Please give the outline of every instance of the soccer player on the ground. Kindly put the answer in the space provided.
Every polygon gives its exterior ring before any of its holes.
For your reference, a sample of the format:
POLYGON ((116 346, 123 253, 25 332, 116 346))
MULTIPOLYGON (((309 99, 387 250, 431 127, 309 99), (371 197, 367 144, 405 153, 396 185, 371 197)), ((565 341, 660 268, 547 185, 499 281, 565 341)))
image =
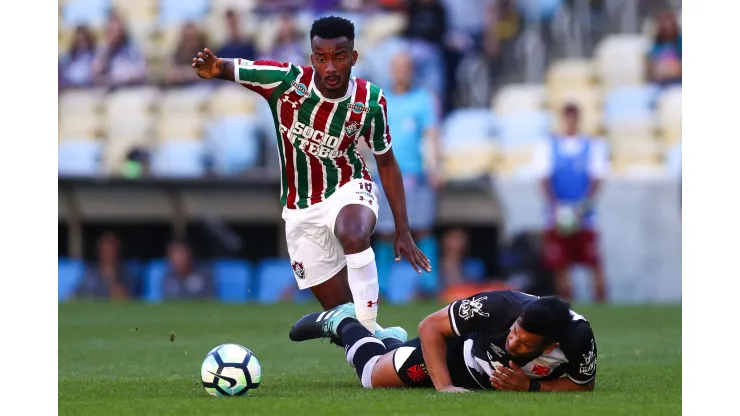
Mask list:
POLYGON ((595 383, 597 356, 596 344, 591 327, 584 317, 572 311, 568 303, 557 297, 537 297, 520 292, 506 291, 491 291, 456 301, 425 318, 419 325, 419 337, 402 343, 394 339, 378 340, 353 318, 351 305, 343 305, 332 310, 303 316, 291 329, 290 338, 295 341, 334 336, 339 337, 345 347, 347 360, 355 369, 364 388, 397 387, 434 387, 441 392, 460 392, 478 389, 493 389, 507 391, 592 391, 595 383))
POLYGON ((397 262, 402 254, 418 272, 432 270, 427 257, 417 248, 410 233, 401 173, 393 153, 387 120, 386 101, 382 89, 366 80, 351 76, 351 69, 359 56, 354 49, 354 25, 348 20, 333 16, 315 20, 310 32, 312 66, 303 66, 288 62, 217 57, 208 49, 198 53, 192 64, 200 78, 218 78, 234 81, 259 94, 269 102, 278 136, 278 149, 281 166, 281 198, 288 250, 299 289, 309 288, 325 310, 354 301, 358 320, 372 333, 384 338, 394 331, 395 337, 406 340, 405 331, 399 328, 383 329, 376 324, 379 290, 375 256, 370 244, 378 213, 378 191, 357 148, 360 139, 364 139, 374 153, 381 182, 391 206, 395 223, 395 257, 397 262))

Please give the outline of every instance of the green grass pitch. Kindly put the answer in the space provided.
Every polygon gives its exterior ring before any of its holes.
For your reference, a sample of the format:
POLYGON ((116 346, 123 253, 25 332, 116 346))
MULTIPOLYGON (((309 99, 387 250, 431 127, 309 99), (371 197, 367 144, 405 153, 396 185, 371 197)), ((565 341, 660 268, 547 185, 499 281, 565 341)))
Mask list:
MULTIPOLYGON (((574 306, 575 310, 590 319, 596 335, 598 348, 598 377, 595 391, 591 393, 521 393, 481 392, 453 395, 441 394, 429 389, 366 390, 361 388, 354 372, 347 364, 342 350, 326 341, 291 342, 287 335, 292 323, 304 314, 315 311, 318 304, 312 302, 301 305, 230 305, 207 303, 149 305, 135 304, 63 304, 59 306, 59 415, 312 415, 475 415, 479 414, 502 415, 545 414, 550 415, 676 415, 681 413, 681 306, 574 306), (252 350, 261 362, 263 371, 262 385, 246 397, 214 398, 208 396, 200 383, 199 370, 206 353, 216 345, 230 342, 243 344, 252 350), (174 341, 170 341, 170 332, 175 332, 174 341)), ((441 305, 427 303, 404 306, 381 305, 379 318, 382 325, 404 325, 410 336, 416 336, 418 322, 441 305)))

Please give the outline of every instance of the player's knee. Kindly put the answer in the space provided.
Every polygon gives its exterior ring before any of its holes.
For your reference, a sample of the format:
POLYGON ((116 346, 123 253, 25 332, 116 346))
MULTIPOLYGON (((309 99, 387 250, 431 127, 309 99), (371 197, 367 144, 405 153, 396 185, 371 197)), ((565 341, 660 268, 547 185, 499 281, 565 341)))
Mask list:
POLYGON ((365 250, 370 247, 371 239, 371 231, 366 230, 361 224, 356 225, 351 225, 337 229, 336 235, 340 242, 346 254, 347 253, 358 253, 365 250))

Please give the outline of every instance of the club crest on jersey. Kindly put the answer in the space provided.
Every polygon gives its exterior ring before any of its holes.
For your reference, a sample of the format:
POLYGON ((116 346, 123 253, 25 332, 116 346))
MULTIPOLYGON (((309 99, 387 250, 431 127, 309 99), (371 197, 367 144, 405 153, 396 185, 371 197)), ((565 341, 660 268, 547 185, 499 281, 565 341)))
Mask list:
POLYGON ((297 81, 293 81, 292 80, 291 85, 296 91, 298 95, 303 96, 310 96, 310 94, 307 88, 304 84, 300 83, 295 82, 297 81))
POLYGON ((361 126, 359 122, 353 121, 352 121, 345 123, 344 129, 347 136, 352 137, 359 131, 361 126))
POLYGON ((347 104, 347 108, 353 111, 353 113, 358 114, 362 113, 363 112, 367 113, 371 110, 369 108, 363 105, 364 104, 360 102, 356 102, 353 104, 347 104))
POLYGON ((482 296, 482 297, 462 300, 458 310, 458 315, 466 321, 472 318, 476 315, 484 317, 489 317, 489 313, 482 311, 482 300, 486 300, 488 296, 482 296))
POLYGON ((293 261, 291 265, 294 272, 296 276, 300 279, 305 279, 305 270, 302 262, 293 261))
POLYGON ((591 349, 587 354, 582 354, 583 360, 580 364, 579 373, 586 375, 592 375, 596 369, 597 361, 595 350, 595 343, 593 339, 591 341, 591 349))

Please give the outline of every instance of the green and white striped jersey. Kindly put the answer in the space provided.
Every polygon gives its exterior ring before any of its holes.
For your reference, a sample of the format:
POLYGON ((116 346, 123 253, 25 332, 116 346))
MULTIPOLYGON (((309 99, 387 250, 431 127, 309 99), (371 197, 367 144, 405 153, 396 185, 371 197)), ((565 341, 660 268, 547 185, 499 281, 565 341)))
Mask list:
POLYGON ((236 58, 235 62, 235 80, 245 87, 262 95, 269 102, 278 139, 278 150, 282 167, 281 184, 281 203, 289 209, 302 209, 321 202, 332 195, 341 186, 353 179, 362 178, 371 180, 364 161, 356 147, 362 137, 375 154, 382 154, 391 148, 391 140, 387 120, 386 101, 382 89, 366 80, 352 77, 347 95, 338 99, 330 99, 323 97, 314 84, 314 67, 295 65, 291 63, 265 60, 252 61, 236 58))

